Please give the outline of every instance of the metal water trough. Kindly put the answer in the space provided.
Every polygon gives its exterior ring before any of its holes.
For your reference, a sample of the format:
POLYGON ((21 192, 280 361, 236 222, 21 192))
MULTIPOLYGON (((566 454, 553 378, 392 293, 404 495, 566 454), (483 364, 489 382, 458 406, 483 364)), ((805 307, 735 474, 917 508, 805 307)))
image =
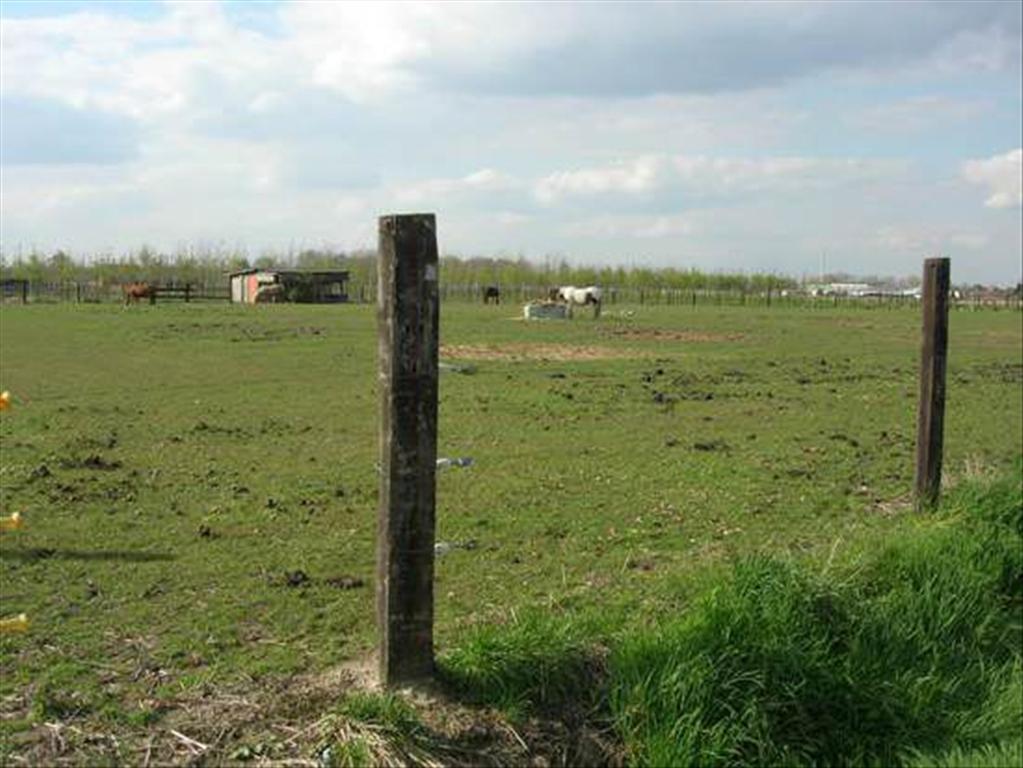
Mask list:
POLYGON ((554 302, 533 302, 523 306, 525 319, 567 319, 568 315, 568 308, 565 304, 554 302))

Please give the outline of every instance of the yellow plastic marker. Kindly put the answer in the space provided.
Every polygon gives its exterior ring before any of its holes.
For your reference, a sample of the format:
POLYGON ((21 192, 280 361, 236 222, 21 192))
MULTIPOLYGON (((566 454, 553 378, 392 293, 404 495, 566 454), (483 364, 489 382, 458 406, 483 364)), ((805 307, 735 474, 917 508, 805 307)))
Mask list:
POLYGON ((28 631, 29 627, 29 621, 27 615, 23 613, 15 617, 4 619, 0 619, 0 634, 17 633, 23 633, 28 631))
POLYGON ((8 391, 0 392, 0 411, 6 410, 11 407, 11 396, 8 391))
POLYGON ((17 512, 15 512, 8 517, 0 518, 0 531, 7 531, 20 529, 22 526, 22 520, 21 515, 17 512))

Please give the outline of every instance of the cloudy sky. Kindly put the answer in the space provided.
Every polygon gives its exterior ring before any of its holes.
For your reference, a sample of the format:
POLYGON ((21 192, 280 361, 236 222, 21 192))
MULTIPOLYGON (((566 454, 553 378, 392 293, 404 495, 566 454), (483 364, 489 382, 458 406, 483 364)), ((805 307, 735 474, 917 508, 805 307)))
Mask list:
POLYGON ((465 255, 563 256, 576 263, 655 265, 813 274, 822 266, 855 273, 916 274, 925 255, 951 255, 955 281, 1011 282, 1021 274, 1021 3, 547 3, 241 3, 5 2, 0 7, 0 179, 3 251, 62 247, 78 254, 136 247, 243 246, 252 251, 312 246, 373 247, 380 213, 436 211, 443 252, 465 255))

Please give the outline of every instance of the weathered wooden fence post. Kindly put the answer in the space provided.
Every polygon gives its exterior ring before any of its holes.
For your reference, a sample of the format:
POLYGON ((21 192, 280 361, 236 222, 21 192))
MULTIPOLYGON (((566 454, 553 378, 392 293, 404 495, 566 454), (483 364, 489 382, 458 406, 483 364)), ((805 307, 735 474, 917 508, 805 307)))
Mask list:
POLYGON ((379 378, 381 414, 379 443, 381 476, 378 527, 376 584, 380 683, 394 685, 429 678, 433 672, 433 595, 438 393, 439 300, 438 295, 438 255, 434 214, 387 215, 379 219, 378 287, 379 378))
POLYGON ((918 510, 930 509, 939 499, 942 464, 944 407, 945 403, 948 326, 948 301, 950 282, 950 260, 946 258, 931 258, 924 261, 922 301, 923 316, 915 484, 915 497, 918 510))

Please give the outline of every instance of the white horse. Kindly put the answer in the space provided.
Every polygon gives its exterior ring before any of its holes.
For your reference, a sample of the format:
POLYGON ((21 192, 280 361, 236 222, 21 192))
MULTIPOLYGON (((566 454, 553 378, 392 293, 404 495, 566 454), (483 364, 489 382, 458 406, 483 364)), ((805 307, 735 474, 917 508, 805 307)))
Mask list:
POLYGON ((583 288, 579 288, 572 286, 563 286, 556 289, 556 299, 568 304, 570 315, 573 305, 579 305, 583 306, 590 305, 594 306, 594 317, 600 317, 602 294, 602 290, 596 286, 591 286, 583 288))

